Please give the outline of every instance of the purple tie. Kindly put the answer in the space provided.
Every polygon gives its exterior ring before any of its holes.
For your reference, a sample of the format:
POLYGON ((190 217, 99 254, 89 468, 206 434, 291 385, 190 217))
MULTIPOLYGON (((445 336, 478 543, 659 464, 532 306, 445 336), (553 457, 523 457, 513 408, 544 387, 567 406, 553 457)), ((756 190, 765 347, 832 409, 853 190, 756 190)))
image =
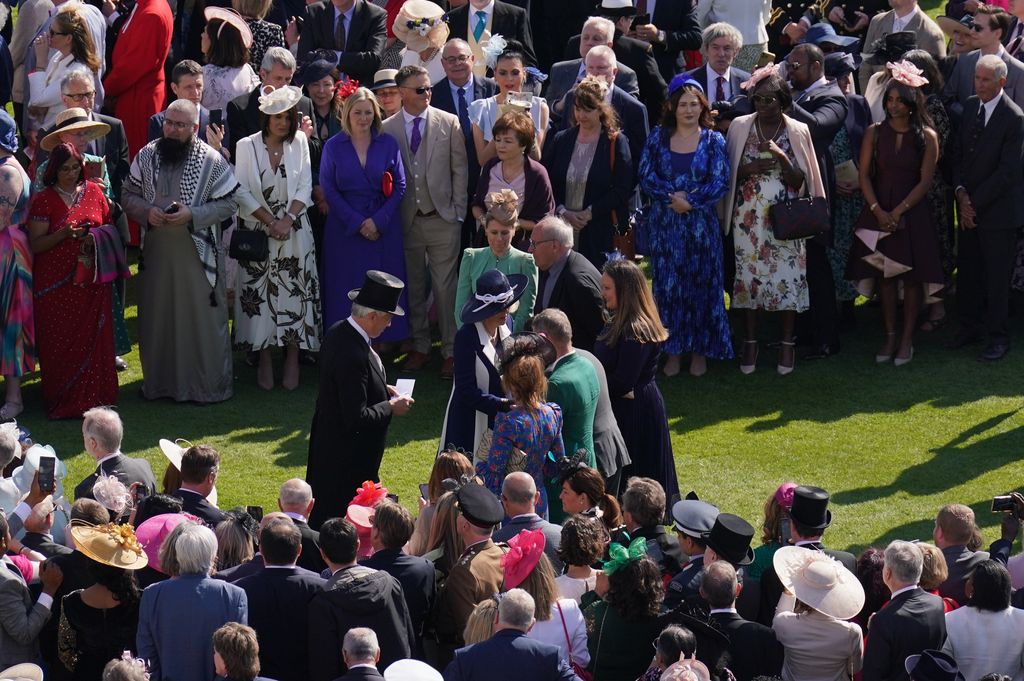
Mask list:
POLYGON ((410 143, 411 153, 416 154, 422 140, 420 130, 420 123, 422 119, 419 117, 415 117, 412 125, 414 125, 410 143))

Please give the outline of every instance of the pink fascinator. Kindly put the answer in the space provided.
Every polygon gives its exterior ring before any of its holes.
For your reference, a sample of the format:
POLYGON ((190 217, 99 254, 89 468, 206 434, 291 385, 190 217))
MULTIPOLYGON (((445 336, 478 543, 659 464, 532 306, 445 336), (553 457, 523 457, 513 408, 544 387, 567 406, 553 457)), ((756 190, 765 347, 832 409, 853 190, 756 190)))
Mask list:
POLYGON ((780 68, 781 64, 770 64, 763 67, 756 69, 751 75, 749 79, 741 83, 740 86, 744 91, 752 91, 761 80, 771 75, 777 74, 780 68))
POLYGON ((908 60, 905 59, 898 62, 887 62, 886 65, 893 79, 900 83, 911 87, 918 88, 928 83, 928 79, 923 76, 923 71, 908 60))
POLYGON ((512 589, 521 584, 537 564, 545 548, 545 538, 542 530, 523 530, 507 542, 511 550, 501 558, 501 565, 504 571, 504 584, 506 589, 512 589))
POLYGON ((797 486, 795 482, 786 482, 779 486, 774 495, 775 500, 778 505, 787 511, 791 509, 794 497, 794 491, 797 486))

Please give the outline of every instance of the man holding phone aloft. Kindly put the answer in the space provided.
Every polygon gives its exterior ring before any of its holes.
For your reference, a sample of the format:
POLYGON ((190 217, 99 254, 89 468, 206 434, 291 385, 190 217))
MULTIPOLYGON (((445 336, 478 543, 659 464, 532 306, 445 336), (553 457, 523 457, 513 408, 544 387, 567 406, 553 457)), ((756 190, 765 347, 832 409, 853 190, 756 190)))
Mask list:
POLYGON ((165 113, 162 138, 146 145, 134 159, 123 195, 125 213, 144 226, 139 279, 139 349, 143 373, 142 395, 147 399, 167 398, 208 404, 229 399, 233 393, 232 361, 223 255, 218 248, 221 237, 219 224, 238 210, 233 195, 238 185, 228 162, 215 150, 195 137, 198 129, 198 109, 191 101, 180 99, 172 103, 165 113))

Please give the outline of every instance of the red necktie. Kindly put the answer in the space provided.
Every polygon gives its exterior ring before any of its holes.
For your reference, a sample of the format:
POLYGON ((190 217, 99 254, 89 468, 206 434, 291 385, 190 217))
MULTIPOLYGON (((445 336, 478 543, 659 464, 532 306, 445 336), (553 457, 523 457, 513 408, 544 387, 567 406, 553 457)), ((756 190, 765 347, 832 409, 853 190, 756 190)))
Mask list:
POLYGON ((720 75, 717 78, 716 97, 716 101, 725 101, 724 84, 724 77, 720 75))
POLYGON ((647 14, 647 0, 636 0, 636 6, 637 14, 647 14))

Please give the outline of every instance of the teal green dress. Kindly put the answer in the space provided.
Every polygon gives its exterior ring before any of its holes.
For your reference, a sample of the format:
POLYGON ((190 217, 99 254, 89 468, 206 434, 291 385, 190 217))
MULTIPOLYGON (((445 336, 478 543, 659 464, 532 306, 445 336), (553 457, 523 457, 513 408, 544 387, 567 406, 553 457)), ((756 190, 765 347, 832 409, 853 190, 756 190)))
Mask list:
POLYGON ((513 247, 501 258, 496 257, 490 247, 465 249, 460 268, 454 313, 457 326, 462 326, 460 314, 465 302, 473 295, 476 279, 486 271, 496 269, 507 275, 512 274, 525 274, 529 279, 526 290, 518 302, 518 307, 512 315, 514 331, 526 330, 527 323, 532 316, 537 294, 538 272, 532 255, 513 247))

